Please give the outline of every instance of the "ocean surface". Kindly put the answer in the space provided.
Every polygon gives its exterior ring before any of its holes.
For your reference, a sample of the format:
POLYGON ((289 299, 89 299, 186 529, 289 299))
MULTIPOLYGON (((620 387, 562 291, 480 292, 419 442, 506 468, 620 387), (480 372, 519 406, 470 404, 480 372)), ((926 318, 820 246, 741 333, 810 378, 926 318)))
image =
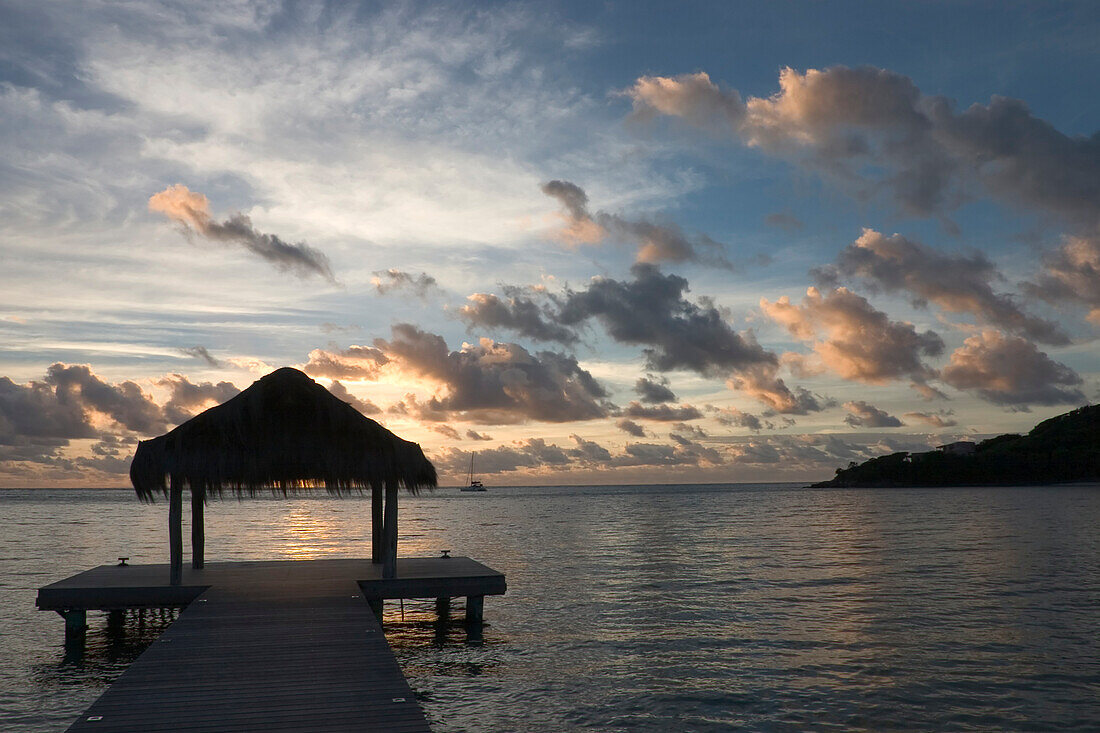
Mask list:
MULTIPOLYGON (((473 557, 507 574, 508 595, 486 598, 484 639, 471 644, 461 625, 461 602, 450 626, 437 623, 432 602, 388 603, 386 633, 435 731, 973 730, 1099 730, 1100 717, 1100 486, 862 490, 809 490, 787 485, 497 488, 478 495, 447 489, 401 500, 400 554, 435 555, 442 549, 473 557)), ((140 505, 128 491, 84 490, 0 491, 0 731, 63 731, 171 621, 154 614, 108 630, 105 614, 92 613, 85 654, 66 657, 61 617, 34 609, 36 588, 125 554, 136 564, 167 561, 166 504, 140 505)), ((219 501, 207 509, 207 561, 370 556, 369 500, 317 497, 219 501)))

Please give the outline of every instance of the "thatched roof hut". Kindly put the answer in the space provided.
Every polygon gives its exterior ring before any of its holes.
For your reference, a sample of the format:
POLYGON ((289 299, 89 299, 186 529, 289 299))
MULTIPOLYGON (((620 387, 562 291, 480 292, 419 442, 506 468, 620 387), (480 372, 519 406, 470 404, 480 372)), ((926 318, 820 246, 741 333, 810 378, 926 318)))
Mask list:
POLYGON ((196 567, 203 567, 202 507, 208 496, 232 492, 239 496, 268 490, 282 493, 321 490, 337 495, 372 491, 373 560, 384 562, 384 574, 392 576, 396 558, 397 490, 402 487, 411 492, 437 486, 436 471, 417 444, 402 439, 341 400, 300 371, 284 367, 264 377, 233 398, 198 415, 168 433, 140 443, 131 466, 131 480, 140 499, 151 501, 159 494, 169 497, 173 582, 179 582, 182 551, 179 530, 182 489, 190 490, 193 515, 193 556, 196 567), (382 491, 387 494, 383 518, 382 491))

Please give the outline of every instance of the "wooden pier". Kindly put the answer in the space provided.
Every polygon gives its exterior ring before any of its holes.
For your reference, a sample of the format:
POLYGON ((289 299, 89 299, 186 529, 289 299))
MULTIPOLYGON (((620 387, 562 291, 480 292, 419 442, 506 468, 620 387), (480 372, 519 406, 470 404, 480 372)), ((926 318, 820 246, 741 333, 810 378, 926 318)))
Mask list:
POLYGON ((505 593, 505 576, 467 557, 398 559, 396 577, 382 578, 382 567, 367 560, 320 560, 211 563, 200 569, 185 568, 181 585, 169 585, 169 565, 102 566, 42 588, 37 599, 38 608, 63 614, 70 639, 81 631, 87 610, 115 611, 150 608, 183 607, 181 615, 68 730, 121 733, 144 731, 428 731, 428 724, 379 626, 383 601, 387 599, 467 597, 467 624, 480 625, 483 596, 505 593))

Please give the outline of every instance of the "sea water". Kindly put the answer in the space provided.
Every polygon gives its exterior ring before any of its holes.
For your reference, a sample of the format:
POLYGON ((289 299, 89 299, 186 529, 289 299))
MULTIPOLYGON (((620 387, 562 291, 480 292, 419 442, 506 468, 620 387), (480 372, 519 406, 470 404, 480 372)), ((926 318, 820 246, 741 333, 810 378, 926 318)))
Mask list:
MULTIPOLYGON (((507 574, 508 595, 486 598, 483 639, 467 639, 458 600, 451 623, 440 623, 430 600, 386 604, 387 636, 435 731, 978 730, 1097 730, 1100 719, 1100 486, 859 490, 810 490, 788 485, 672 486, 500 488, 476 495, 447 489, 401 500, 400 553, 405 556, 468 555, 507 574)), ((123 627, 108 626, 105 614, 91 613, 84 653, 65 652, 61 617, 34 609, 36 588, 125 554, 133 564, 167 561, 166 504, 142 505, 129 492, 108 490, 0 490, 0 731, 63 731, 171 621, 171 615, 130 615, 123 627)), ((215 501, 207 510, 207 561, 370 556, 370 499, 290 498, 215 501)))

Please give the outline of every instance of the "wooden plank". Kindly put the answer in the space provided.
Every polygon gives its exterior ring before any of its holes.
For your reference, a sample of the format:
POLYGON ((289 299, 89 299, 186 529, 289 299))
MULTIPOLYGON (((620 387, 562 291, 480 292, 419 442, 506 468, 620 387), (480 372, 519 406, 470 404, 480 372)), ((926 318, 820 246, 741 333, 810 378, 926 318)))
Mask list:
POLYGON ((271 583, 271 574, 259 572, 239 583, 211 585, 68 730, 80 732, 187 731, 428 731, 428 724, 354 578, 302 580, 297 572, 292 583, 271 583))

